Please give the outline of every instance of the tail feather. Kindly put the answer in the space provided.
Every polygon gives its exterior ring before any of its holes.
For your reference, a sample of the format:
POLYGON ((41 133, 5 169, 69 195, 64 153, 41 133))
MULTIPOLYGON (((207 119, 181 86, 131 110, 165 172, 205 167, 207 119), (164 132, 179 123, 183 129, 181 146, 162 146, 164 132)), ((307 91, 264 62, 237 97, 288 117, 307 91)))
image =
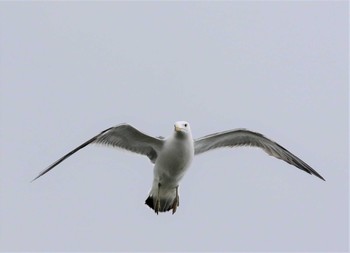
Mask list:
MULTIPOLYGON (((172 210, 173 206, 172 207, 174 199, 160 198, 160 207, 159 212, 166 212, 172 210)), ((146 206, 147 205, 156 212, 155 208, 156 200, 152 195, 149 195, 145 202, 146 206)))
POLYGON ((148 196, 148 197, 145 202, 145 204, 149 206, 150 208, 154 210, 154 204, 153 197, 152 196, 148 196))

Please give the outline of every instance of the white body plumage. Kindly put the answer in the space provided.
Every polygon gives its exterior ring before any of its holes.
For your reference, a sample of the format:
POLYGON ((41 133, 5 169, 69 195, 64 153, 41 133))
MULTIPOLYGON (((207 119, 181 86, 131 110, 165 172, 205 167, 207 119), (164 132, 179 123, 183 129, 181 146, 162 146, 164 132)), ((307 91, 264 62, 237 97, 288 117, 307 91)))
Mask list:
POLYGON ((176 195, 176 191, 180 181, 189 167, 194 157, 194 145, 192 136, 187 122, 177 122, 175 125, 175 130, 174 134, 166 139, 163 147, 155 163, 154 170, 154 180, 149 194, 152 199, 154 206, 156 201, 156 197, 159 193, 160 205, 160 211, 165 211, 171 208, 176 195))

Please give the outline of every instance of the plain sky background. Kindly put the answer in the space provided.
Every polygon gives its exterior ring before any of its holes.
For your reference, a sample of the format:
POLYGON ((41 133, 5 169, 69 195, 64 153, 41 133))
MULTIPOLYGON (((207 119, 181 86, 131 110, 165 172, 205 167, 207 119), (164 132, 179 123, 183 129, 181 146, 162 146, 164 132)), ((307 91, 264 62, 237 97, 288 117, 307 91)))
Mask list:
POLYGON ((0 222, 0 250, 5 251, 156 251, 224 250, 229 251, 346 251, 348 247, 348 12, 348 1, 332 1, 264 2, 255 2, 50 2, 0 2, 1 161, 0 222), (144 157, 100 146, 89 146, 34 183, 29 181, 59 157, 106 128, 126 121, 149 135, 171 135, 176 120, 189 120, 195 138, 214 132, 236 128, 245 128, 262 133, 276 141, 308 163, 327 179, 326 183, 254 148, 221 149, 197 156, 180 186, 180 206, 175 216, 168 212, 157 215, 144 204, 152 182, 152 164, 144 157))

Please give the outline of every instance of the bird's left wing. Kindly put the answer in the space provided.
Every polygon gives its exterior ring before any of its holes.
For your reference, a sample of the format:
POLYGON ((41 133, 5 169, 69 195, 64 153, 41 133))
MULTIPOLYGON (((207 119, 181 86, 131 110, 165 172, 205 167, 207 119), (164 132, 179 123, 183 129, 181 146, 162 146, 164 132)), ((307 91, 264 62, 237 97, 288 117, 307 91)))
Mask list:
POLYGON ((164 141, 160 138, 152 137, 141 132, 132 126, 124 123, 114 127, 108 128, 71 151, 56 161, 43 171, 36 177, 31 181, 33 181, 42 176, 69 157, 81 149, 90 144, 93 143, 105 144, 111 146, 116 147, 130 151, 139 154, 145 155, 154 163, 163 145, 164 141))
POLYGON ((194 140, 195 155, 197 155, 216 148, 224 147, 247 146, 252 146, 261 148, 268 154, 284 161, 308 173, 316 176, 323 180, 325 180, 322 176, 307 164, 299 158, 277 143, 269 139, 262 135, 262 134, 243 129, 238 129, 217 133, 211 134, 198 139, 194 140))

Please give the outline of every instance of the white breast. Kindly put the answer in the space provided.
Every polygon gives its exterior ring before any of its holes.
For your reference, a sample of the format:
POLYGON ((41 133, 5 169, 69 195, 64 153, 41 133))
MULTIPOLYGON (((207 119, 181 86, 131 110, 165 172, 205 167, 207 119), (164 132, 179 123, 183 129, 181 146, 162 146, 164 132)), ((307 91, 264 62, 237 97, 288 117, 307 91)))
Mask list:
POLYGON ((163 186, 168 185, 171 187, 178 185, 178 183, 184 175, 187 169, 190 165, 194 156, 194 147, 192 138, 178 139, 173 137, 169 137, 166 141, 163 148, 156 161, 154 169, 154 176, 156 181, 161 182, 163 186))

